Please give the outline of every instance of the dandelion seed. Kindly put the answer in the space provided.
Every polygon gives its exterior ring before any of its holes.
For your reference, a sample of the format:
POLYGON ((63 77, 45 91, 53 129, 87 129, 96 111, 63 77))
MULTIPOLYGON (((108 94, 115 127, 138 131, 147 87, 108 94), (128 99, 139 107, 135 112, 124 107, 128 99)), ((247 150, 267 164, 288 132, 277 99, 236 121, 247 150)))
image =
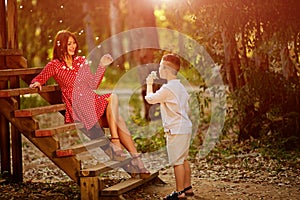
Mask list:
POLYGON ((150 75, 152 78, 153 79, 158 79, 157 72, 158 71, 152 71, 150 74, 150 75))

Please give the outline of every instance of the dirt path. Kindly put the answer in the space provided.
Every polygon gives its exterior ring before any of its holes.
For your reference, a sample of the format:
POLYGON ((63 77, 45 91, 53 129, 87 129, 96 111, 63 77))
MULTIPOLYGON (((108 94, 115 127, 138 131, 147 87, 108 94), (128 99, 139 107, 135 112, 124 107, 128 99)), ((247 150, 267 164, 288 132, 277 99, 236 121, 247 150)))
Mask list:
MULTIPOLYGON (((263 199, 267 200, 271 199, 276 200, 300 200, 300 186, 280 186, 273 184, 263 183, 259 184, 251 183, 238 183, 212 180, 193 177, 193 186, 195 195, 194 197, 190 197, 187 199, 204 200, 218 200, 216 199, 225 200, 252 200, 263 199)), ((174 179, 172 169, 168 168, 160 173, 160 177, 166 184, 155 183, 141 188, 136 191, 131 192, 125 197, 129 197, 135 193, 144 194, 143 196, 137 197, 133 197, 130 199, 159 199, 165 195, 168 194, 174 190, 174 179)))
MULTIPOLYGON (((275 159, 265 158, 257 152, 251 153, 240 152, 237 156, 222 157, 216 152, 201 161, 192 161, 192 180, 195 196, 187 199, 214 200, 214 199, 231 200, 250 200, 263 199, 267 200, 271 199, 278 200, 300 200, 300 177, 299 158, 294 161, 293 160, 288 164, 284 161, 275 159)), ((0 199, 49 199, 53 200, 60 199, 80 199, 80 194, 79 187, 75 183, 36 148, 32 144, 25 140, 23 147, 24 173, 24 183, 17 185, 12 184, 0 185, 0 199), (30 192, 30 197, 27 196, 30 192)), ((157 182, 153 182, 138 188, 123 195, 126 199, 139 200, 147 200, 160 199, 171 192, 175 189, 173 171, 171 167, 160 170, 159 178, 165 183, 157 182)))

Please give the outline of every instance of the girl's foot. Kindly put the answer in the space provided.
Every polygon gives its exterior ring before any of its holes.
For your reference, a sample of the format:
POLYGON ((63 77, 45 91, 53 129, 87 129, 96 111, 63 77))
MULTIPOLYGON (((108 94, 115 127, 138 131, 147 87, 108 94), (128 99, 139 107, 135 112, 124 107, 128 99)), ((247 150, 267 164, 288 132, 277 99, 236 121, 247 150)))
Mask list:
POLYGON ((110 139, 112 144, 111 143, 112 149, 113 151, 116 156, 124 156, 122 148, 122 145, 119 138, 112 138, 110 139))
MULTIPOLYGON (((123 161, 127 157, 124 153, 123 155, 123 150, 118 146, 117 145, 112 143, 113 142, 108 142, 110 143, 105 146, 107 147, 102 148, 105 153, 109 156, 111 160, 119 161, 123 161)), ((115 138, 114 140, 116 140, 115 138)))
POLYGON ((141 154, 137 153, 138 154, 132 154, 132 158, 131 163, 134 168, 135 166, 136 171, 139 175, 141 179, 145 179, 150 177, 151 175, 151 174, 145 167, 141 159, 141 154))

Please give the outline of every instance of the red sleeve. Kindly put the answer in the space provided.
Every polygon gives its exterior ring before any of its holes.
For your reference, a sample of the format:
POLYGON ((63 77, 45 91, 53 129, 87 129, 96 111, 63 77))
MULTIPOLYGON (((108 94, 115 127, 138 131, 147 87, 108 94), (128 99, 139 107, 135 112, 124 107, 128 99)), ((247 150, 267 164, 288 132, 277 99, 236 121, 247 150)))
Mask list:
POLYGON ((89 65, 86 60, 84 60, 83 65, 84 65, 81 73, 79 74, 82 76, 84 76, 84 80, 88 82, 87 83, 88 87, 94 90, 97 89, 100 84, 101 83, 105 73, 106 69, 106 67, 100 65, 99 64, 95 73, 92 72, 89 65))
POLYGON ((55 69, 53 64, 51 63, 53 62, 49 62, 40 73, 40 74, 37 75, 31 82, 31 83, 38 82, 42 85, 44 85, 48 79, 54 75, 55 73, 55 69))
POLYGON ((106 67, 102 66, 99 64, 96 72, 94 76, 94 82, 92 83, 93 85, 91 86, 95 89, 97 89, 101 83, 105 73, 106 69, 106 67))

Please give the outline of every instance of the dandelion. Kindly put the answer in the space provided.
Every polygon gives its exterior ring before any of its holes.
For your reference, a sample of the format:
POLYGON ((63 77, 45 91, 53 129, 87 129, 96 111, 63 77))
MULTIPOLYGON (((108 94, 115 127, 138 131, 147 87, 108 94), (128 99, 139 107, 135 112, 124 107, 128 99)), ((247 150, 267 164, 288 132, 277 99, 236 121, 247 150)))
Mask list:
POLYGON ((153 79, 158 79, 157 72, 158 71, 153 71, 150 73, 150 77, 153 79))

